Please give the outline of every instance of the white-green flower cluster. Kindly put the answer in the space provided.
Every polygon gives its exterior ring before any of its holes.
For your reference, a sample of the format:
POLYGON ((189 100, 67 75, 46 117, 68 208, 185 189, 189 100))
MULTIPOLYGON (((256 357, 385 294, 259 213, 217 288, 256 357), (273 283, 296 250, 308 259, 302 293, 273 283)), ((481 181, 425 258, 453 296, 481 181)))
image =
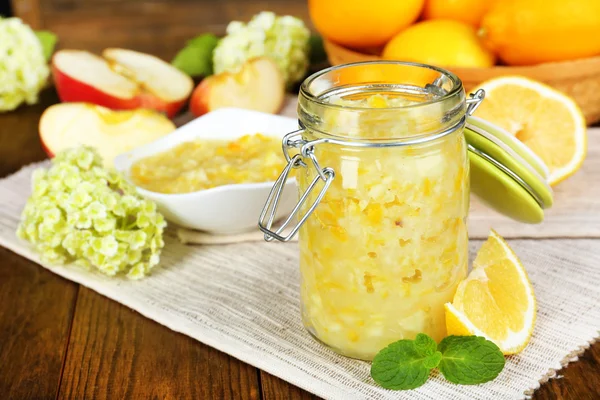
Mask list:
POLYGON ((45 84, 49 74, 49 69, 46 62, 42 45, 30 27, 17 18, 0 18, 0 112, 14 109, 24 102, 28 104, 33 104, 37 102, 39 92, 45 84))
POLYGON ((213 59, 215 73, 238 70, 245 61, 251 58, 262 56, 272 58, 281 70, 287 84, 291 85, 302 79, 306 72, 309 62, 309 42, 310 32, 300 19, 290 16, 277 16, 271 12, 261 12, 253 17, 249 23, 234 21, 227 26, 227 34, 219 43, 214 52, 213 59))
POLYGON ((52 161, 53 165, 49 170, 39 169, 34 172, 32 180, 33 192, 24 209, 17 233, 19 237, 32 243, 44 262, 52 264, 63 264, 72 262, 86 268, 95 268, 110 276, 125 272, 129 278, 138 279, 144 276, 159 263, 160 252, 164 245, 163 233, 166 223, 163 216, 156 211, 156 204, 137 195, 134 187, 115 171, 104 169, 101 157, 90 147, 81 147, 60 152, 52 161))

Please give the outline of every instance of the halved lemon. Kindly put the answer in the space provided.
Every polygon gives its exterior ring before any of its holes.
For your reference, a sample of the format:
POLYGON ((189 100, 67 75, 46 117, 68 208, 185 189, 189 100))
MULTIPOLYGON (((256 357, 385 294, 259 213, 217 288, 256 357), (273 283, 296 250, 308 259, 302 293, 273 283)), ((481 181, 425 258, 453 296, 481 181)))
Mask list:
POLYGON ((525 348, 531 337, 536 317, 536 301, 532 287, 526 272, 518 258, 502 237, 492 230, 487 240, 481 247, 473 264, 473 269, 466 279, 459 284, 453 302, 445 304, 447 330, 449 335, 473 335, 482 336, 496 343, 504 354, 518 353, 525 348))
POLYGON ((519 76, 504 76, 481 83, 473 92, 481 88, 486 91, 485 99, 477 110, 476 115, 504 129, 524 143, 543 160, 550 170, 549 182, 552 186, 575 173, 580 167, 585 159, 587 143, 587 131, 585 118, 575 101, 566 95, 544 84, 519 76))

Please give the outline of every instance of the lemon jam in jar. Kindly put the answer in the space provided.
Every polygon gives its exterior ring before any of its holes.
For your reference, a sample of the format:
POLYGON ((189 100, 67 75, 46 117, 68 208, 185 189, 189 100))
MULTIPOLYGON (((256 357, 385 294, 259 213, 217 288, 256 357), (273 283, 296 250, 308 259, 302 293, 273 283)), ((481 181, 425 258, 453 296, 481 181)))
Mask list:
POLYGON ((451 302, 457 286, 467 273, 468 243, 466 220, 469 204, 469 164, 463 130, 468 106, 462 84, 456 76, 441 69, 416 64, 392 62, 371 62, 330 68, 308 78, 301 86, 298 111, 302 130, 286 135, 283 148, 298 147, 299 153, 292 157, 286 152, 289 161, 287 172, 295 170, 300 192, 300 202, 295 214, 276 231, 271 231, 272 219, 267 220, 268 209, 276 202, 277 184, 268 201, 259 224, 267 239, 288 240, 299 229, 302 317, 304 325, 315 338, 343 355, 368 360, 389 343, 402 339, 413 339, 421 331, 439 341, 446 335, 444 303, 451 302), (286 236, 281 232, 297 220, 292 232, 286 236))

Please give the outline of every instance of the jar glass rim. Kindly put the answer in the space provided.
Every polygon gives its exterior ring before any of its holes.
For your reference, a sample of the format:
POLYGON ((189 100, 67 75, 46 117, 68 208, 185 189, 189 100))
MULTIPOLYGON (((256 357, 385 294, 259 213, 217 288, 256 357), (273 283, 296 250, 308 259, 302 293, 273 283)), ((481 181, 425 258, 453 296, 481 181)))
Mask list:
POLYGON ((310 87, 313 82, 326 74, 347 68, 374 65, 391 65, 422 68, 435 71, 447 77, 452 83, 452 88, 441 96, 430 99, 420 103, 386 107, 382 110, 407 109, 413 109, 437 103, 443 102, 451 98, 459 92, 463 90, 463 84, 459 77, 450 71, 431 65, 420 63, 404 61, 380 60, 374 61, 367 61, 343 64, 329 67, 314 73, 305 79, 300 87, 300 95, 313 102, 325 107, 348 109, 364 110, 364 106, 353 106, 345 104, 336 104, 332 103, 326 98, 322 98, 311 91, 310 87))

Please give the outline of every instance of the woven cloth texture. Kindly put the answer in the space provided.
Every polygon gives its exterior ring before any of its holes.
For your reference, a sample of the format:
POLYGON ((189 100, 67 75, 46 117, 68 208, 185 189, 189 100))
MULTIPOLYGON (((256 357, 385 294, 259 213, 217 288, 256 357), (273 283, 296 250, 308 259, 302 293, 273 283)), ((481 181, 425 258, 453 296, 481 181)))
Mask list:
MULTIPOLYGON (((508 357, 505 369, 496 380, 477 386, 460 386, 449 383, 435 373, 424 386, 409 392, 391 392, 376 386, 369 377, 370 364, 340 356, 314 341, 302 327, 299 308, 298 244, 247 243, 213 246, 187 246, 180 243, 174 231, 169 231, 159 268, 149 277, 139 281, 129 281, 124 278, 110 278, 69 266, 44 266, 59 275, 90 288, 175 331, 180 332, 326 399, 513 399, 524 398, 565 364, 575 359, 577 355, 599 336, 600 324, 600 239, 580 239, 510 240, 512 246, 527 268, 538 299, 537 323, 531 343, 520 355, 508 357)), ((32 165, 0 181, 0 245, 36 262, 41 263, 26 242, 20 241, 15 235, 20 213, 30 192, 30 175, 37 165, 32 165)), ((585 170, 565 186, 565 190, 582 176, 594 176, 594 171, 585 170)), ((482 241, 472 240, 470 245, 471 259, 482 241)), ((582 215, 576 222, 581 223, 598 215, 582 215)), ((598 210, 598 197, 589 203, 591 209, 598 210)), ((582 196, 593 184, 574 192, 582 196)))

